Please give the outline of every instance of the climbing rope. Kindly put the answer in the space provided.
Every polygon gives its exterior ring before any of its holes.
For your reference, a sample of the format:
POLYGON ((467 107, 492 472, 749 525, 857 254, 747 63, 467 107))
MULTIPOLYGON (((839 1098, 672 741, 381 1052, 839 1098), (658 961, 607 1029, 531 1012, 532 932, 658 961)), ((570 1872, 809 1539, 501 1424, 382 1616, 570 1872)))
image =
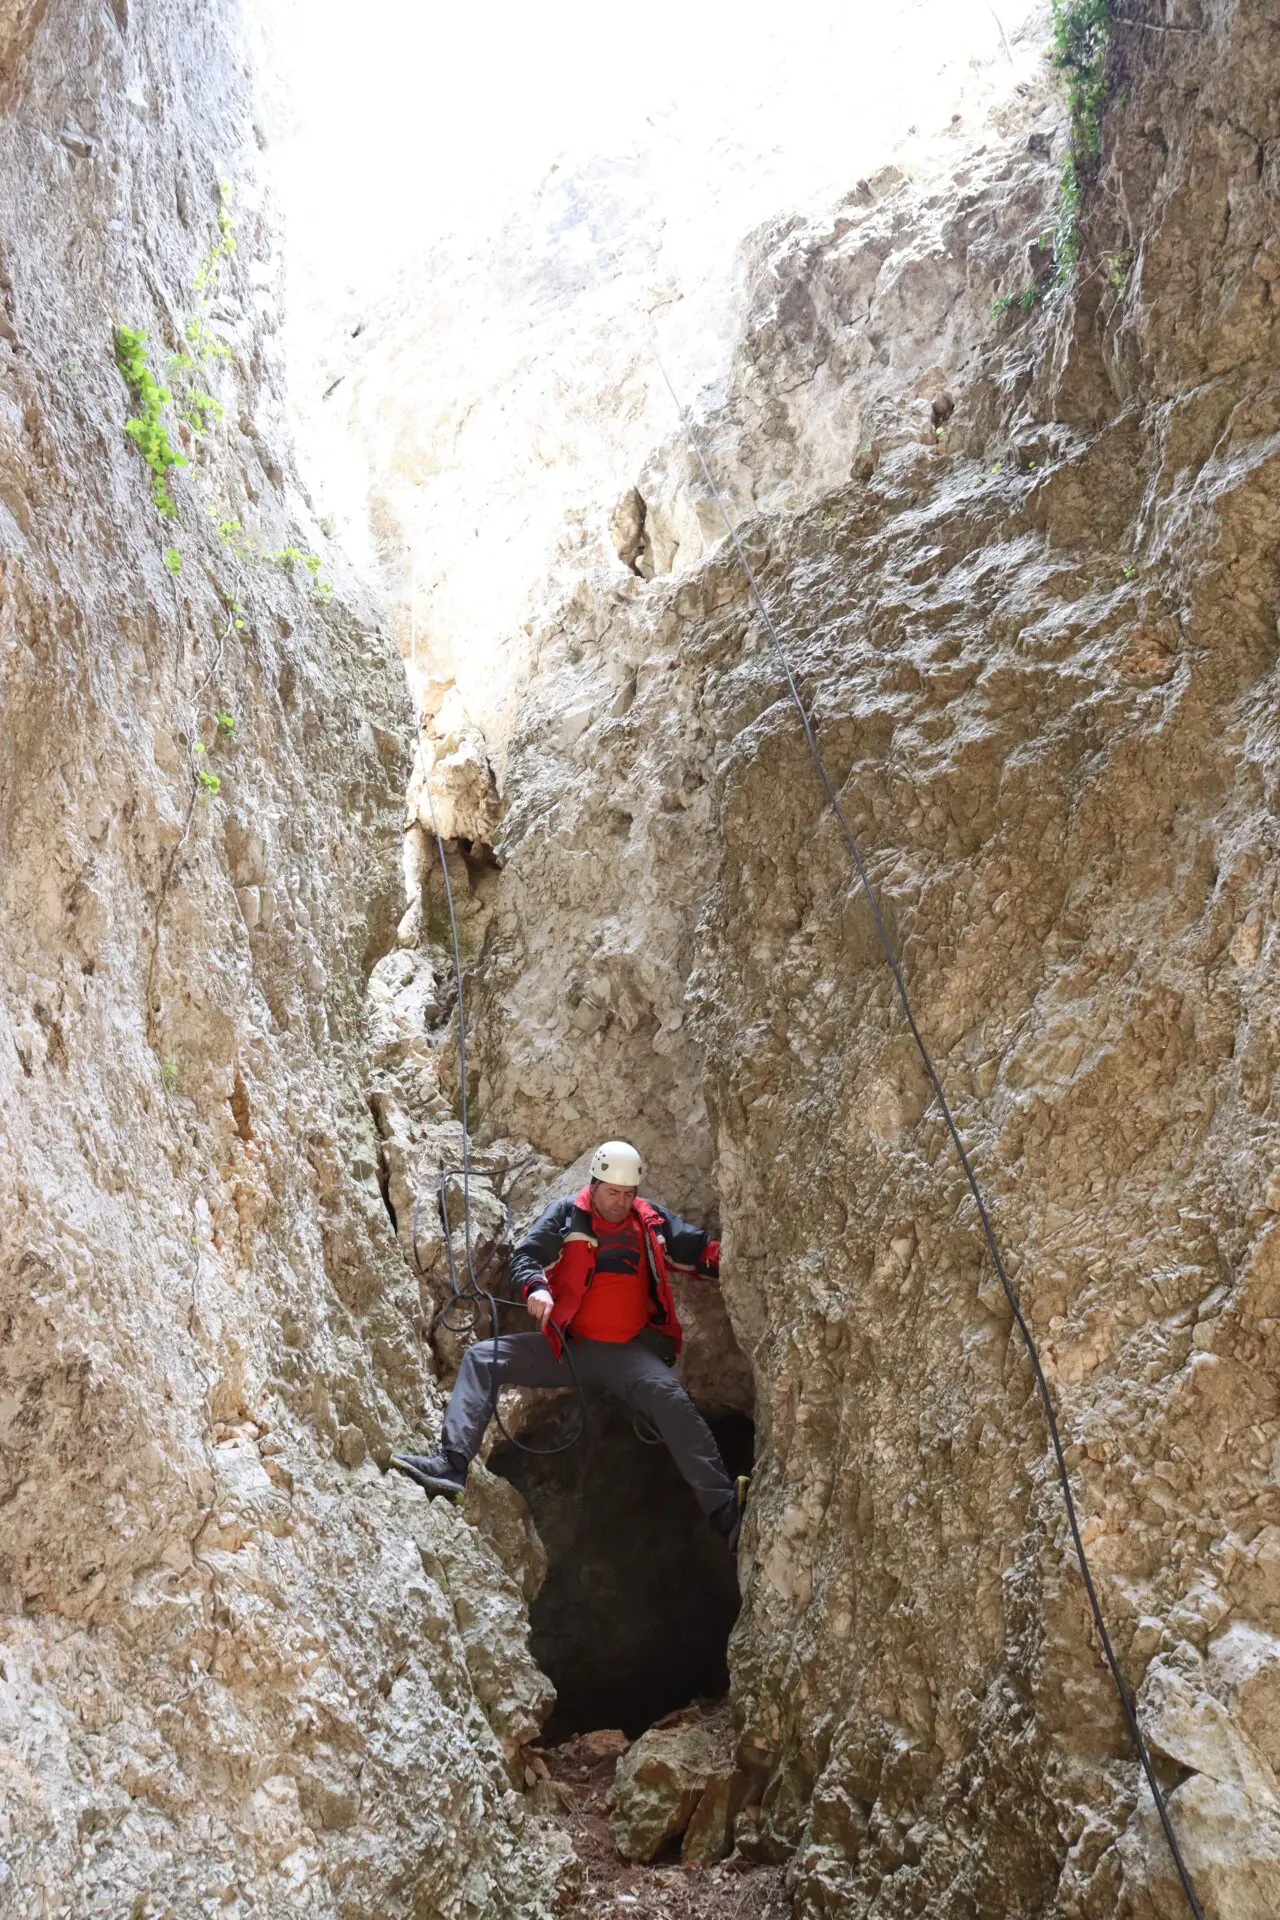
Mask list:
MULTIPOLYGON (((500 1312, 504 1307, 527 1311, 524 1302, 483 1289, 478 1283, 494 1252, 490 1249, 478 1276, 474 1262, 470 1187, 471 1175, 465 1011, 462 968, 456 916, 445 850, 428 778, 424 784, 443 881, 450 929, 458 1021, 464 1246, 467 1280, 465 1286, 459 1282, 448 1207, 447 1175, 443 1167, 439 1172, 437 1201, 447 1252, 450 1298, 433 1317, 430 1332, 439 1324, 460 1335, 476 1331, 484 1304, 488 1304, 492 1350, 490 1413, 504 1439, 522 1453, 546 1458, 567 1451, 585 1435, 588 1419, 585 1397, 566 1334, 561 1345, 580 1404, 577 1428, 565 1441, 546 1447, 531 1446, 506 1429, 499 1410, 499 1366, 500 1312), (461 1326, 454 1316, 461 1308, 470 1315, 461 1326)), ((411 1223, 412 1254, 419 1273, 424 1272, 418 1250, 419 1200, 416 1196, 411 1223)))
POLYGON ((841 830, 851 862, 871 910, 877 934, 895 984, 898 998, 964 1173, 998 1277, 1031 1360, 1049 1432, 1070 1529, 1092 1615, 1129 1732, 1152 1796, 1183 1889, 1195 1920, 1205 1919, 1169 1816, 1129 1690, 1112 1647, 1082 1539, 1052 1398, 1035 1342, 1005 1268, 986 1205, 936 1069, 915 1018, 902 970, 893 948, 859 843, 852 831, 816 739, 812 720, 799 690, 785 646, 705 458, 697 434, 650 335, 651 351, 738 559, 781 666, 791 700, 799 715, 807 747, 841 830))

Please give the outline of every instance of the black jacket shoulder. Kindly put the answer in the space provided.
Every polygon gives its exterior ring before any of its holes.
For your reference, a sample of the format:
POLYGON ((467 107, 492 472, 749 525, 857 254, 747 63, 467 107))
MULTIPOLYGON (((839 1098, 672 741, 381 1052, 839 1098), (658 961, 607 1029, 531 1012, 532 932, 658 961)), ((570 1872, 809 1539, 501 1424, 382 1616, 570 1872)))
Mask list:
POLYGON ((543 1284, 545 1271, 559 1259, 575 1208, 575 1196, 567 1196, 550 1204, 514 1246, 509 1263, 509 1279, 525 1298, 534 1287, 543 1284))

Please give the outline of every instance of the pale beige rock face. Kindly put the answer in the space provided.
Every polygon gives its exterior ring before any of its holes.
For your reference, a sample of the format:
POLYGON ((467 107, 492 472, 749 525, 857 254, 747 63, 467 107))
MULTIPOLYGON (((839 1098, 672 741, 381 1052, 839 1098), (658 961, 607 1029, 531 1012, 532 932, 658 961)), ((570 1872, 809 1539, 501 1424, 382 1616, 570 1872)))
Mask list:
MULTIPOLYGON (((339 37, 348 73, 383 51, 379 125, 362 124, 360 79, 324 113, 305 92, 331 66, 305 0, 248 0, 286 101, 265 118, 289 222, 290 342, 311 376, 294 383, 310 486, 383 586, 415 691, 439 677, 454 680, 471 723, 483 729, 500 779, 531 631, 587 568, 638 569, 696 565, 720 529, 701 517, 672 406, 652 361, 652 337, 683 389, 727 394, 743 276, 779 237, 750 231, 779 210, 825 206, 892 159, 915 176, 950 178, 959 160, 998 137, 987 112, 1021 87, 1047 91, 1031 0, 1004 0, 996 16, 979 0, 920 0, 906 9, 808 8, 801 29, 783 14, 756 8, 748 32, 728 32, 715 16, 664 5, 647 13, 637 37, 628 16, 568 12, 517 89, 522 104, 510 117, 500 106, 526 21, 516 20, 491 54, 446 15, 437 23, 375 7, 354 48, 339 37), (535 101, 547 144, 537 157, 521 144, 525 110, 535 101), (440 148, 455 95, 470 100, 456 143, 440 148), (656 538, 635 524, 638 480, 656 538), (376 262, 362 259, 372 232, 387 235, 376 262), (505 186, 483 189, 488 163, 499 162, 505 186), (352 189, 361 231, 350 235, 352 189)), ((840 383, 839 354, 828 373, 801 365, 784 406, 789 433, 769 433, 756 504, 797 504, 819 472, 849 473, 843 418, 821 447, 789 432, 815 397, 824 416, 840 383)), ((899 292, 933 280, 933 238, 920 226, 900 264, 925 242, 899 292)), ((903 342, 912 329, 890 272, 883 280, 903 342)), ((932 350, 936 313, 924 298, 911 302, 932 350)), ((746 427, 757 396, 734 393, 746 427)), ((950 305, 945 273, 931 288, 950 305)))
POLYGON ((422 1303, 398 1255, 381 1196, 359 1013, 368 968, 391 948, 402 903, 400 830, 412 728, 399 662, 375 611, 328 553, 292 470, 273 338, 278 311, 235 11, 173 1, 51 4, 0 9, 0 175, 0 659, 2 663, 0 1036, 0 1911, 7 1915, 530 1915, 549 1912, 565 1855, 512 1791, 509 1758, 546 1712, 549 1688, 528 1659, 526 1604, 537 1562, 506 1490, 482 1489, 470 1518, 434 1510, 375 1463, 437 1416, 440 1397, 417 1335, 422 1303), (122 424, 132 409, 111 355, 114 321, 147 327, 156 356, 178 344, 225 177, 240 242, 209 319, 233 355, 213 369, 226 417, 173 482, 177 519, 161 522, 122 424), (327 607, 282 565, 239 558, 214 536, 206 508, 269 545, 318 550, 338 590, 327 607), (200 799, 199 770, 222 784, 200 799))
MULTIPOLYGON (((956 269, 930 268, 948 411, 938 438, 926 355, 913 346, 899 399, 911 433, 855 428, 868 466, 808 508, 746 522, 748 552, 792 636, 796 668, 986 1190, 1057 1399, 1083 1525, 1121 1661, 1161 1764, 1207 1914, 1239 1920, 1280 1910, 1275 1808, 1280 1277, 1275 1094, 1280 1028, 1274 981, 1278 439, 1276 274, 1280 48, 1270 8, 1223 1, 1159 34, 1116 28, 1122 99, 1108 114, 1102 177, 1086 209, 1087 269, 1069 299, 990 317, 991 294, 1026 284, 1028 246, 1048 217, 1055 170, 1032 155, 977 183, 962 314, 947 304, 956 269)), ((1170 1919, 1184 1910, 1090 1627, 1030 1374, 773 657, 732 560, 716 555, 680 583, 588 577, 534 644, 535 673, 512 735, 498 890, 479 976, 478 1102, 488 1121, 563 1158, 623 1123, 653 1163, 655 1189, 695 1211, 720 1202, 732 1323, 754 1369, 760 1454, 743 1551, 744 1608, 732 1651, 742 1756, 764 1798, 753 1847, 791 1866, 802 1916, 1072 1915, 1170 1919)), ((718 459, 770 462, 769 403, 803 357, 764 273, 735 377, 759 425, 722 413, 707 424, 718 459)), ((844 422, 892 419, 893 327, 870 354, 854 316, 840 334, 848 385, 829 401, 844 422)), ((805 291, 852 273, 858 238, 835 225, 796 251, 790 284, 805 291)))
POLYGON ((610 1825, 621 1856, 632 1861, 650 1861, 671 1839, 684 1832, 713 1775, 718 1757, 715 1740, 698 1725, 651 1729, 632 1745, 617 1767, 613 1788, 614 1814, 610 1825))

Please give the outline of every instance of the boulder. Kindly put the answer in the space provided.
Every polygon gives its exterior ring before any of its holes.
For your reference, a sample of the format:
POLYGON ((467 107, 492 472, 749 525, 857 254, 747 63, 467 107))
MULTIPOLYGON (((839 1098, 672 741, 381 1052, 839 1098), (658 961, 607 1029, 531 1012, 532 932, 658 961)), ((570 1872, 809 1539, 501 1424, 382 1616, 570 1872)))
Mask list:
POLYGON ((611 1825, 616 1846, 625 1859, 636 1863, 652 1861, 667 1844, 685 1831, 717 1769, 719 1757, 714 1739, 702 1726, 687 1725, 652 1728, 633 1744, 619 1763, 614 1783, 614 1812, 611 1825))
POLYGON ((711 1775, 686 1828, 681 1851, 681 1862, 687 1866, 709 1866, 721 1859, 729 1851, 731 1839, 731 1823, 734 1810, 734 1773, 728 1769, 721 1769, 711 1775))

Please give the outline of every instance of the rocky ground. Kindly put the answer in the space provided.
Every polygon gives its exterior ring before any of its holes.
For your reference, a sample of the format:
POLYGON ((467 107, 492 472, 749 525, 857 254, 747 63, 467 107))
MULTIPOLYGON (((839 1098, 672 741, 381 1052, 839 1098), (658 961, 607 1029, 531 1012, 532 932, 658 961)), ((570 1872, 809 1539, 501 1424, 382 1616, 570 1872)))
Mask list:
MULTIPOLYGON (((657 1864, 635 1862, 619 1851, 619 1838, 629 1855, 641 1826, 658 1822, 648 1841, 679 1821, 679 1785, 669 1771, 650 1791, 618 1795, 614 1784, 628 1747, 625 1734, 604 1728, 552 1746, 533 1746, 526 1750, 531 1774, 537 1775, 533 1795, 569 1837, 584 1876, 573 1904, 566 1910, 570 1920, 603 1913, 683 1920, 780 1920, 792 1910, 781 1871, 740 1858, 728 1865, 665 1857, 681 1850, 681 1833, 674 1831, 657 1864), (618 1807, 620 1797, 624 1807, 620 1832, 618 1807)), ((707 1730, 719 1747, 718 1762, 731 1766, 732 1738, 724 1710, 707 1716, 675 1714, 664 1724, 676 1739, 707 1730)))

